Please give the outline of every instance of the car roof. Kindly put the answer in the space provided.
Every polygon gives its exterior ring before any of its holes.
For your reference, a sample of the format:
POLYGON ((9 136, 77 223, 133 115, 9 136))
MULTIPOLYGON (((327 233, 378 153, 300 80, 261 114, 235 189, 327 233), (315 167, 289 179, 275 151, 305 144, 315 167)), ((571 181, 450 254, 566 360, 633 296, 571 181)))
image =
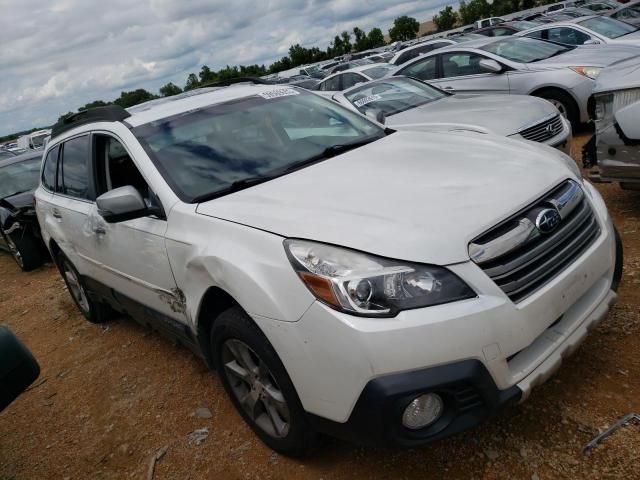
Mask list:
POLYGON ((362 72, 369 69, 379 67, 389 67, 394 69, 398 66, 388 63, 384 63, 381 62, 377 63, 372 63, 364 65, 357 66, 346 70, 344 70, 330 74, 319 82, 320 83, 339 75, 347 73, 355 73, 362 72))
POLYGON ((370 85, 383 82, 392 82, 401 79, 413 78, 405 75, 396 75, 394 76, 390 76, 372 80, 355 85, 345 90, 336 93, 336 95, 340 94, 344 96, 350 92, 355 90, 360 89, 364 86, 370 85))
POLYGON ((178 95, 149 101, 126 110, 132 115, 125 120, 130 126, 135 127, 192 110, 208 106, 219 104, 238 99, 257 95, 264 92, 281 89, 294 89, 301 92, 307 91, 288 84, 278 84, 268 85, 246 82, 224 87, 209 87, 192 90, 178 95))
POLYGON ((20 154, 15 156, 11 158, 0 160, 0 168, 10 165, 42 157, 43 150, 35 150, 37 151, 32 151, 20 154))

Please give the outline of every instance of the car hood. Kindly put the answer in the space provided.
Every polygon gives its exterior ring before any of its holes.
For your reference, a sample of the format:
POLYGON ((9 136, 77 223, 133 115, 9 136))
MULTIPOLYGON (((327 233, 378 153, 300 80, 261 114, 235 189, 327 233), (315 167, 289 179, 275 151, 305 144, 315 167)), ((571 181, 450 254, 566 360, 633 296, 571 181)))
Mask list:
POLYGON ((594 93, 640 87, 640 61, 636 58, 631 58, 611 65, 603 69, 596 81, 594 89, 594 93))
POLYGON ((10 196, 0 199, 0 205, 7 207, 14 210, 18 210, 29 209, 34 207, 34 198, 33 191, 29 191, 10 196))
POLYGON ((196 211, 201 214, 231 221, 289 237, 302 238, 344 246, 391 258, 438 264, 449 264, 468 260, 468 243, 481 233, 533 201, 572 174, 556 150, 537 144, 490 135, 467 133, 424 133, 399 131, 380 140, 268 182, 198 205, 196 211))
POLYGON ((586 45, 575 48, 570 51, 554 57, 541 61, 527 64, 528 68, 534 70, 548 68, 556 68, 564 66, 589 66, 604 67, 616 62, 639 55, 638 48, 634 46, 620 45, 586 45))
POLYGON ((462 95, 454 95, 387 117, 386 124, 394 128, 406 130, 425 125, 438 125, 467 126, 480 131, 506 136, 515 134, 524 128, 529 127, 557 113, 557 109, 549 102, 541 99, 523 95, 488 95, 484 96, 462 95))

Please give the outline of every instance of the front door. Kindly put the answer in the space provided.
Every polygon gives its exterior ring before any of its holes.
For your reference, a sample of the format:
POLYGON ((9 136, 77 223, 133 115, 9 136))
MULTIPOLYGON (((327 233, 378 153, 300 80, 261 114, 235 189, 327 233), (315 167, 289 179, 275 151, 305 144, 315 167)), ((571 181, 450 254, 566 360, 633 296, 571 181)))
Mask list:
POLYGON ((498 74, 494 73, 490 73, 481 68, 479 62, 485 58, 489 58, 473 52, 462 51, 458 52, 452 52, 439 55, 441 62, 441 76, 436 80, 430 81, 430 83, 450 93, 461 94, 510 94, 508 75, 502 73, 498 74))

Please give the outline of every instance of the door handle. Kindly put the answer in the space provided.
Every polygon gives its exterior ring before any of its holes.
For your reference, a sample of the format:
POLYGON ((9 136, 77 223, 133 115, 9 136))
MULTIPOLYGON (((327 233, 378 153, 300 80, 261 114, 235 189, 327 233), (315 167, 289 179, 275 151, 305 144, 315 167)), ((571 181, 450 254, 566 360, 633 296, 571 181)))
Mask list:
POLYGON ((94 233, 98 235, 106 235, 107 232, 106 231, 103 227, 98 227, 94 228, 94 233))
POLYGON ((59 210, 58 210, 54 208, 52 211, 52 216, 57 219, 62 219, 62 215, 60 214, 59 210))
POLYGON ((455 91, 455 88, 450 86, 445 86, 444 85, 443 90, 451 92, 455 91))

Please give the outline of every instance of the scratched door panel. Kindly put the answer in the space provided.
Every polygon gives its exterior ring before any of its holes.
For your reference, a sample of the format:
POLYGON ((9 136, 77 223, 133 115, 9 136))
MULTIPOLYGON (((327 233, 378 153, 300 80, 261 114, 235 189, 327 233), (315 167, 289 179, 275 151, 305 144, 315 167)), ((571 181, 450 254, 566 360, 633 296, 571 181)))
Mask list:
POLYGON ((108 280, 107 285, 126 297, 155 311, 185 323, 184 300, 177 288, 169 262, 165 245, 166 221, 155 218, 147 217, 116 223, 107 223, 96 213, 92 218, 95 235, 96 249, 103 273, 108 280))

